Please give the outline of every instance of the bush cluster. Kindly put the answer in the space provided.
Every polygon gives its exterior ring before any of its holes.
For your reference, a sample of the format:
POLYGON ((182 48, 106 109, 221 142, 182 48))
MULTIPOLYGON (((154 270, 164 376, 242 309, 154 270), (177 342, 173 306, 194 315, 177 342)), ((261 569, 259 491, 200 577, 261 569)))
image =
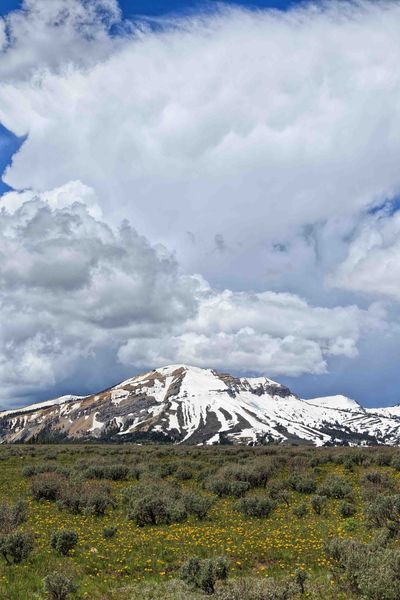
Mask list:
POLYGON ((78 537, 77 533, 73 530, 60 530, 53 532, 51 539, 51 545, 60 555, 67 556, 73 548, 77 545, 78 541, 78 537))
POLYGON ((208 594, 213 594, 215 590, 215 585, 218 580, 224 580, 227 578, 229 570, 229 564, 226 558, 220 557, 209 559, 200 559, 197 557, 190 557, 182 566, 180 572, 180 578, 190 586, 201 589, 204 592, 208 594))
POLYGON ((187 519, 188 515, 193 515, 200 519, 204 519, 207 515, 213 503, 207 497, 191 492, 185 492, 179 487, 175 485, 164 483, 155 483, 150 481, 146 483, 142 483, 132 486, 125 490, 124 497, 124 501, 128 509, 128 518, 135 521, 138 526, 168 524, 175 522, 181 522, 187 519))
POLYGON ((400 600, 400 550, 396 548, 390 548, 385 545, 384 538, 380 537, 378 541, 368 544, 364 544, 351 540, 334 539, 326 545, 326 553, 333 562, 333 568, 335 577, 346 585, 350 591, 361 596, 364 600, 400 600))
POLYGON ((110 487, 106 483, 98 482, 83 482, 79 480, 74 481, 58 473, 44 473, 34 477, 32 481, 31 490, 32 495, 35 500, 43 500, 56 501, 59 507, 67 509, 74 513, 80 513, 96 515, 104 515, 107 510, 115 506, 110 487))
POLYGON ((53 573, 46 576, 43 582, 44 590, 47 595, 48 600, 67 600, 68 596, 76 591, 77 587, 71 579, 62 574, 58 573, 53 573))
POLYGON ((242 498, 239 502, 237 506, 238 510, 247 517, 268 517, 273 511, 276 507, 276 503, 271 499, 267 497, 250 497, 246 498, 242 498))

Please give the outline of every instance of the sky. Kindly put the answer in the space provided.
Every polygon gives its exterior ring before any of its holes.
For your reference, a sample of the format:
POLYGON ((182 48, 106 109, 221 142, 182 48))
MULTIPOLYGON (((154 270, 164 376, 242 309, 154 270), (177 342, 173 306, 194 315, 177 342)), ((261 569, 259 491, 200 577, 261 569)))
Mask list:
POLYGON ((187 363, 244 375, 264 375, 284 383, 303 398, 342 393, 369 407, 399 403, 400 301, 400 114, 398 110, 400 95, 400 1, 250 2, 119 1, 115 0, 3 0, 0 7, 0 320, 0 406, 15 406, 68 393, 84 394, 100 390, 138 372, 171 363, 187 363))

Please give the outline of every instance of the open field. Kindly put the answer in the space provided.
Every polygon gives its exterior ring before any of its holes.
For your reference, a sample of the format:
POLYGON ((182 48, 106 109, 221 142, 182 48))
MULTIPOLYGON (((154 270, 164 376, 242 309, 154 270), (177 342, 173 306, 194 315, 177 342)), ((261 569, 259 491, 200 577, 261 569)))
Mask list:
POLYGON ((64 597, 73 599, 108 600, 205 598, 204 586, 194 574, 181 581, 182 565, 191 557, 207 558, 224 557, 229 569, 227 582, 218 580, 212 587, 216 599, 279 600, 304 597, 310 598, 396 600, 400 595, 393 584, 386 592, 384 586, 397 575, 400 580, 400 547, 397 539, 400 521, 400 450, 386 448, 342 449, 268 446, 257 448, 224 446, 207 448, 121 445, 107 446, 94 445, 42 446, 26 445, 0 447, 0 521, 1 527, 0 598, 7 600, 28 600, 54 597, 45 592, 43 581, 47 575, 57 573, 76 584, 77 590, 64 597), (14 532, 27 533, 22 539, 29 549, 22 558, 6 545, 14 532), (51 536, 58 530, 72 531, 77 537, 70 550, 57 544, 51 536), (382 579, 378 592, 372 581, 364 581, 367 570, 382 579), (340 541, 351 539, 359 541, 351 549, 340 541), (381 552, 381 563, 364 562, 381 552), (377 506, 377 498, 386 499, 386 506, 377 506), (330 540, 339 540, 330 549, 325 547, 330 540), (26 507, 15 505, 20 500, 26 501, 26 507), (250 577, 243 584, 236 580, 250 577), (393 572, 386 566, 393 563, 393 572))

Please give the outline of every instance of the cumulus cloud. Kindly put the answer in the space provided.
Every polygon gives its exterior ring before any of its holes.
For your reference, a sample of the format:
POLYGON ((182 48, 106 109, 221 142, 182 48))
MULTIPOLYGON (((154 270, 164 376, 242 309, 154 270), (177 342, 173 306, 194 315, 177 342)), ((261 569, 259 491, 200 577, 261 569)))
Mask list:
MULTIPOLYGON (((164 247, 153 247, 125 221, 117 231, 92 217, 79 196, 69 206, 52 207, 43 195, 29 200, 11 212, 3 207, 0 216, 0 376, 5 395, 9 386, 18 388, 52 385, 58 377, 64 377, 75 370, 80 359, 104 347, 119 349, 118 344, 134 335, 155 335, 188 318, 196 311, 195 289, 198 284, 194 278, 179 275, 176 262, 164 247)), ((55 190, 46 197, 61 198, 63 190, 55 190)))
POLYGON ((400 295, 400 213, 393 214, 385 212, 370 216, 363 221, 357 229, 350 244, 346 258, 338 267, 330 279, 331 284, 350 290, 376 296, 385 296, 399 302, 400 295))
POLYGON ((315 307, 293 294, 216 291, 200 276, 188 276, 180 273, 175 259, 164 247, 151 245, 125 221, 117 230, 90 214, 84 200, 89 198, 91 209, 95 210, 95 200, 90 190, 75 181, 62 188, 34 196, 24 192, 18 200, 14 191, 4 196, 0 216, 0 374, 3 397, 33 392, 72 377, 91 356, 108 353, 111 367, 119 362, 134 369, 156 366, 166 362, 186 362, 252 372, 293 375, 325 372, 329 355, 356 356, 359 337, 372 328, 384 328, 384 315, 350 306, 330 309, 315 307))
POLYGON ((267 292, 255 294, 227 290, 221 293, 203 287, 199 300, 199 309, 195 318, 190 319, 180 327, 180 334, 153 340, 135 339, 122 346, 118 354, 121 361, 126 364, 148 365, 175 362, 186 362, 208 367, 212 366, 244 372, 296 375, 307 373, 324 373, 327 369, 327 358, 331 355, 341 355, 353 359, 357 354, 357 341, 370 330, 385 330, 385 316, 377 305, 367 311, 360 310, 356 306, 340 307, 330 309, 312 306, 296 295, 267 292))
MULTIPOLYGON (((83 67, 64 49, 59 50, 68 70, 46 69, 27 79, 10 81, 0 86, 0 120, 13 131, 28 138, 5 176, 6 183, 18 189, 32 188, 43 191, 77 178, 97 191, 101 207, 110 218, 130 217, 142 233, 177 249, 179 258, 188 270, 200 271, 214 280, 227 276, 237 287, 245 282, 253 288, 267 281, 275 257, 269 246, 300 240, 310 257, 305 266, 294 254, 289 258, 293 269, 307 271, 318 258, 303 233, 306 226, 331 222, 340 212, 351 228, 360 213, 398 191, 400 183, 398 164, 400 120, 397 108, 400 90, 398 30, 400 4, 393 2, 327 3, 318 8, 314 4, 287 13, 257 12, 224 9, 209 15, 174 21, 159 32, 138 28, 116 40, 108 35, 94 8, 105 3, 58 0, 54 6, 69 5, 68 17, 56 27, 47 14, 50 2, 31 0, 28 12, 17 18, 25 23, 26 42, 35 49, 36 20, 46 23, 46 38, 68 36, 78 36, 77 45, 90 44, 82 55, 94 60, 83 67), (215 257, 215 235, 222 236, 228 250, 215 257), (101 57, 98 53, 98 29, 108 41, 101 57), (188 243, 187 230, 196 236, 197 246, 188 243), (93 31, 93 40, 87 40, 87 31, 93 31), (76 27, 76 21, 89 24, 76 27)), ((9 66, 13 53, 23 55, 25 36, 17 34, 14 45, 3 52, 2 63, 9 66)), ((114 4, 112 19, 119 18, 114 4)))
POLYGON ((227 9, 157 24, 157 29, 122 20, 117 0, 25 0, 23 8, 0 21, 0 121, 15 134, 27 137, 5 174, 4 180, 16 190, 4 196, 0 218, 0 372, 4 394, 45 388, 62 378, 71 378, 90 357, 106 357, 112 371, 120 363, 130 368, 153 367, 165 362, 182 362, 276 375, 324 374, 335 357, 354 358, 365 335, 386 331, 386 313, 374 300, 383 296, 398 297, 388 271, 396 272, 398 217, 367 216, 371 208, 398 194, 400 141, 399 2, 312 3, 285 13, 227 9), (371 308, 357 295, 349 302, 344 290, 373 293, 371 308), (374 285, 367 280, 372 267, 377 275, 374 285))
POLYGON ((121 14, 117 0, 47 0, 23 0, 21 9, 13 12, 0 19, 0 76, 2 80, 15 80, 29 78, 37 71, 49 69, 53 71, 65 70, 69 64, 83 66, 94 65, 97 61, 107 57, 116 44, 109 34, 112 26, 121 22, 121 14))

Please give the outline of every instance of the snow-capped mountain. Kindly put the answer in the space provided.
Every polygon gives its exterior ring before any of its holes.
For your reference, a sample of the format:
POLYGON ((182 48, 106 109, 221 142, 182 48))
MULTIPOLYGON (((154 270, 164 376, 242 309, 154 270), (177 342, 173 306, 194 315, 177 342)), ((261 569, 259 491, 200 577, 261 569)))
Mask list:
POLYGON ((67 396, 22 408, 0 412, 0 441, 7 442, 41 440, 86 439, 140 441, 149 440, 196 444, 207 444, 237 442, 245 443, 282 442, 306 442, 318 445, 341 444, 370 444, 377 443, 400 444, 400 407, 373 409, 365 409, 355 401, 343 396, 335 396, 302 400, 284 386, 267 378, 239 378, 213 370, 181 365, 171 365, 136 376, 98 394, 85 397, 67 396))

